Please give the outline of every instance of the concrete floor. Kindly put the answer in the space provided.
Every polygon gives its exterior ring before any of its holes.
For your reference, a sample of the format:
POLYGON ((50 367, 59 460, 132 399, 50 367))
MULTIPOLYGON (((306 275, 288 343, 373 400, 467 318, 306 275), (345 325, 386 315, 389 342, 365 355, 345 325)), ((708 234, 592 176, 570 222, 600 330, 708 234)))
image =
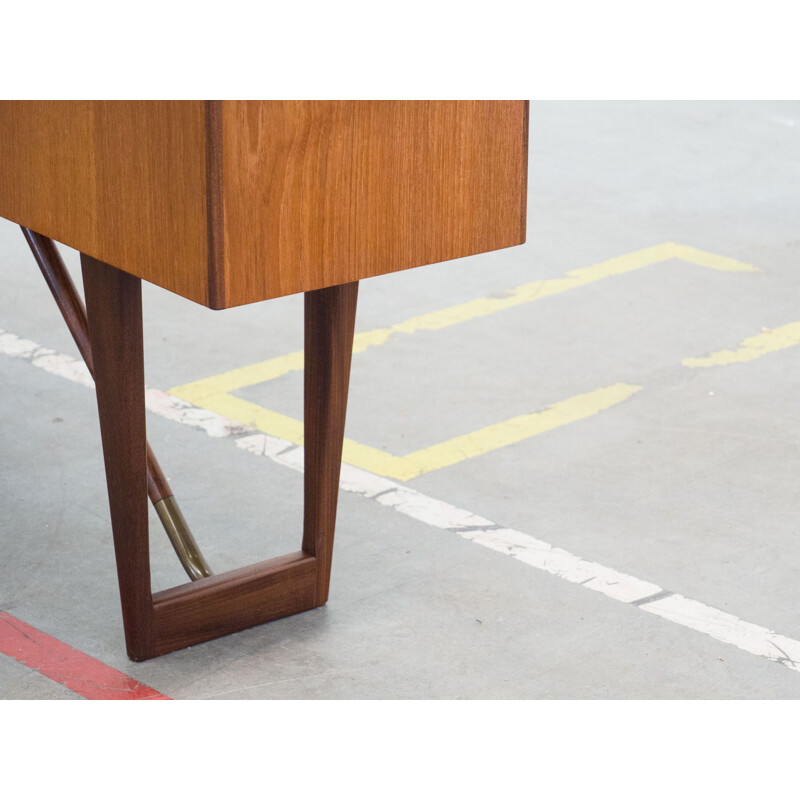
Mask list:
MULTIPOLYGON (((527 242, 525 246, 362 282, 356 330, 365 331, 587 266, 669 241, 754 265, 759 272, 724 272, 673 259, 444 329, 401 337, 354 357, 347 436, 398 456, 616 382, 642 386, 634 397, 590 417, 411 479, 408 487, 791 639, 800 639, 799 526, 800 516, 800 347, 788 347, 747 362, 705 369, 687 369, 680 361, 739 346, 748 337, 800 320, 800 208, 800 103, 532 103, 527 242)), ((0 500, 3 509, 0 557, 0 609, 175 698, 800 698, 800 674, 793 669, 558 577, 367 498, 342 492, 330 600, 325 607, 137 665, 125 657, 94 396, 87 388, 0 353, 0 500)), ((298 548, 302 475, 243 451, 232 437, 212 438, 197 430, 148 413, 148 434, 211 564, 220 571, 298 548)), ((301 348, 303 300, 298 296, 223 312, 211 312, 153 286, 144 287, 147 386, 164 390, 301 348)), ((0 328, 63 353, 77 354, 17 226, 0 221, 0 328)), ((0 656, 1 698, 81 698, 6 656, 0 656)), ((235 392, 239 396, 297 418, 302 414, 302 375, 296 373, 235 392)), ((154 589, 183 582, 183 575, 156 523, 151 532, 154 589)), ((62 249, 76 280, 78 254, 62 249)))

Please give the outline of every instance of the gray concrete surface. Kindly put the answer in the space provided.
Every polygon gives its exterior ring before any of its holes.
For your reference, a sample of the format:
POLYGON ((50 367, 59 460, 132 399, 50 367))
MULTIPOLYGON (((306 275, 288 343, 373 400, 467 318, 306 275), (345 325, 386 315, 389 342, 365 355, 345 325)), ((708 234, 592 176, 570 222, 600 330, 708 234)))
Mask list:
MULTIPOLYGON (((400 455, 605 385, 624 381, 644 387, 635 397, 598 415, 410 480, 419 491, 780 633, 800 640, 797 527, 800 519, 800 346, 718 369, 690 370, 680 360, 732 347, 760 331, 800 320, 800 193, 800 103, 532 103, 527 245, 362 282, 357 330, 368 330, 671 240, 753 264, 760 273, 724 273, 673 260, 448 328, 404 337, 354 357, 347 436, 400 455)), ((0 501, 3 508, 0 556, 0 609, 176 698, 800 698, 800 673, 577 586, 357 496, 341 495, 330 602, 317 610, 136 665, 124 653, 96 412, 91 391, 0 354, 0 501)), ((301 524, 301 475, 202 433, 149 414, 148 433, 210 561, 220 570, 295 549, 301 524)), ((148 385, 163 390, 302 347, 302 300, 293 297, 224 312, 210 312, 153 286, 144 287, 148 385)), ((16 226, 0 221, 0 328, 69 354, 76 351, 16 226)), ((0 655, 0 698, 55 698, 75 695, 0 655)), ((295 374, 236 393, 293 417, 302 415, 302 376, 295 374)), ((182 582, 184 577, 157 526, 152 527, 154 589, 182 582)), ((77 254, 63 250, 77 278, 77 254)))

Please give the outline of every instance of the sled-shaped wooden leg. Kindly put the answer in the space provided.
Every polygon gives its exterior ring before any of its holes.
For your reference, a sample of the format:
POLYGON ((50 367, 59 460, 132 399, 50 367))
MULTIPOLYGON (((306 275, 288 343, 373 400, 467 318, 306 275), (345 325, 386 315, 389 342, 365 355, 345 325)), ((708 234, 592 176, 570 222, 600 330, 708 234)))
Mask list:
POLYGON ((328 595, 358 283, 334 286, 305 294, 305 467, 304 526, 301 551, 152 594, 149 562, 142 317, 140 280, 109 265, 82 254, 83 275, 123 617, 128 656, 139 661, 325 604, 328 595))

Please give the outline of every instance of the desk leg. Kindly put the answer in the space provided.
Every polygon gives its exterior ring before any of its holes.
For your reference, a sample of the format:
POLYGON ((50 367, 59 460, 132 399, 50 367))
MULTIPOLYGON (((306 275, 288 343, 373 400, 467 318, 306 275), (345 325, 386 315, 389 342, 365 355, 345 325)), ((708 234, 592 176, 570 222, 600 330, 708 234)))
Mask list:
POLYGON ((306 449, 303 550, 152 594, 150 579, 147 504, 147 484, 141 296, 140 280, 83 254, 82 263, 92 352, 125 634, 130 659, 143 660, 325 604, 328 595, 342 447, 357 294, 357 282, 306 294, 305 445, 306 449))
POLYGON ((358 282, 347 284, 305 293, 305 347, 304 410, 305 484, 303 550, 317 558, 316 604, 324 605, 328 598, 343 441, 358 288, 358 282))
POLYGON ((100 422, 124 628, 129 657, 138 660, 154 655, 154 617, 151 593, 148 530, 147 459, 146 449, 141 290, 141 280, 86 256, 81 259, 100 422))

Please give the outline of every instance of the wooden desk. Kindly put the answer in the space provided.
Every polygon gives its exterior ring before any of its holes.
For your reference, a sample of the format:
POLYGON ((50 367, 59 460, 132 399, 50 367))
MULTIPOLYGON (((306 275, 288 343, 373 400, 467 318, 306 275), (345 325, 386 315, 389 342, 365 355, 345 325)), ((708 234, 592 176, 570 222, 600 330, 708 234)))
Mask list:
MULTIPOLYGON (((23 226, 43 271, 58 256, 48 252, 48 237, 80 250, 89 323, 83 357, 93 362, 127 648, 131 659, 142 660, 327 602, 358 281, 372 276, 520 244, 525 241, 528 107, 525 101, 0 101, 0 215, 23 226), (145 436, 141 290, 142 278, 215 310, 305 291, 305 490, 302 550, 289 555, 151 594, 146 497, 159 482, 145 436)), ((81 304, 73 296, 59 305, 73 309, 81 304)))

